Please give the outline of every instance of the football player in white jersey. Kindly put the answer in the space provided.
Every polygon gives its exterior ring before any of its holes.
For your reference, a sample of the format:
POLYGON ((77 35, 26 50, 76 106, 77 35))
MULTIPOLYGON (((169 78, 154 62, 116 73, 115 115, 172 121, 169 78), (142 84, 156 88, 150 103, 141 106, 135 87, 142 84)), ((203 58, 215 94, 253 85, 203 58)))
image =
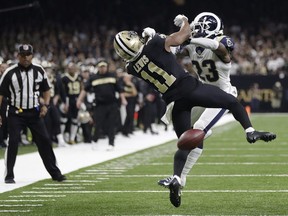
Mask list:
MULTIPOLYGON (((212 12, 203 12, 196 16, 194 20, 190 25, 192 29, 192 37, 189 44, 180 49, 180 56, 189 56, 192 62, 193 70, 189 72, 197 76, 202 82, 213 85, 234 96, 237 97, 237 89, 230 83, 231 53, 234 48, 234 44, 231 38, 223 34, 223 24, 220 18, 212 12)), ((204 130, 206 133, 205 139, 213 133, 211 129, 222 116, 228 112, 228 110, 219 108, 213 108, 193 107, 191 114, 191 124, 195 130, 196 129, 204 130)), ((187 175, 201 155, 203 150, 203 142, 198 147, 190 151, 181 174, 181 184, 183 188, 186 183, 186 177, 187 175)), ((158 184, 167 188, 171 180, 171 176, 162 180, 158 181, 158 184)), ((169 117, 167 112, 166 116, 161 120, 165 121, 165 117, 169 117)))

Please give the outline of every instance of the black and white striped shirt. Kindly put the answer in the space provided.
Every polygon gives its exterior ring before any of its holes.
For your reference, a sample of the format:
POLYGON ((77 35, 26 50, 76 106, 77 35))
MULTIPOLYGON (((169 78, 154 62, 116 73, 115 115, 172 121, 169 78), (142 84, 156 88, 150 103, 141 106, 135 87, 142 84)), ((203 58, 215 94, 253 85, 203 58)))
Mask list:
POLYGON ((0 83, 0 95, 7 97, 9 101, 9 105, 12 106, 23 109, 31 109, 39 106, 39 97, 41 92, 44 92, 50 89, 50 84, 45 71, 40 65, 35 64, 31 64, 27 69, 22 66, 17 64, 6 69, 6 70, 1 78, 0 83))

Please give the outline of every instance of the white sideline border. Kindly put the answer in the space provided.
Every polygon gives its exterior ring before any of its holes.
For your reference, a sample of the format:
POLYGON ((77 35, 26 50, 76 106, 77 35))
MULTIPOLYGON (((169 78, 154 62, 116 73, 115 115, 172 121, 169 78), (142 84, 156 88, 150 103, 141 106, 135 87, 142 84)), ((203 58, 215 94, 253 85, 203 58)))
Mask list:
MULTIPOLYGON (((70 147, 54 148, 54 152, 57 160, 58 166, 63 174, 64 174, 89 166, 107 161, 116 158, 132 153, 168 142, 177 138, 174 131, 170 126, 166 132, 163 127, 159 128, 159 135, 152 135, 148 132, 146 134, 141 131, 136 131, 133 135, 128 138, 121 135, 117 135, 115 141, 115 149, 112 151, 107 151, 108 143, 108 139, 101 139, 95 145, 80 143, 70 147)), ((38 152, 22 155, 18 155, 14 169, 15 178, 16 184, 4 184, 4 174, 5 168, 4 159, 0 159, 0 170, 3 174, 0 180, 0 193, 10 191, 33 183, 45 179, 51 178, 51 177, 46 170, 40 157, 38 152)), ((216 123, 215 127, 220 126, 229 122, 235 121, 234 117, 230 114, 226 114, 216 123)), ((176 143, 175 145, 175 151, 176 149, 176 143)))

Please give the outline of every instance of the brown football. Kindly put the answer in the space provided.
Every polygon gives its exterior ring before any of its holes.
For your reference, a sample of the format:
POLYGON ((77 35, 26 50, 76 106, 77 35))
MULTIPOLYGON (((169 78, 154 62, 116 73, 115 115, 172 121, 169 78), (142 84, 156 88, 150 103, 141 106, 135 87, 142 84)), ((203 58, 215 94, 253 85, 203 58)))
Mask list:
POLYGON ((177 145, 178 148, 182 150, 190 150, 195 148, 196 147, 203 141, 205 136, 205 132, 203 130, 195 129, 189 129, 182 134, 178 140, 177 145))

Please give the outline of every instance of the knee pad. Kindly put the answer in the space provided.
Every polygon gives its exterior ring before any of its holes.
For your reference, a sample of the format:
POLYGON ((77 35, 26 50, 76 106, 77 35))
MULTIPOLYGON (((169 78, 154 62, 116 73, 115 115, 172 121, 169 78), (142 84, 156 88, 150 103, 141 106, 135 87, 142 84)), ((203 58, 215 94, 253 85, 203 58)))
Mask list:
POLYGON ((60 117, 60 120, 61 124, 66 124, 68 120, 68 118, 60 117))
POLYGON ((79 121, 78 123, 78 119, 76 119, 72 118, 71 121, 73 125, 78 125, 79 121))

